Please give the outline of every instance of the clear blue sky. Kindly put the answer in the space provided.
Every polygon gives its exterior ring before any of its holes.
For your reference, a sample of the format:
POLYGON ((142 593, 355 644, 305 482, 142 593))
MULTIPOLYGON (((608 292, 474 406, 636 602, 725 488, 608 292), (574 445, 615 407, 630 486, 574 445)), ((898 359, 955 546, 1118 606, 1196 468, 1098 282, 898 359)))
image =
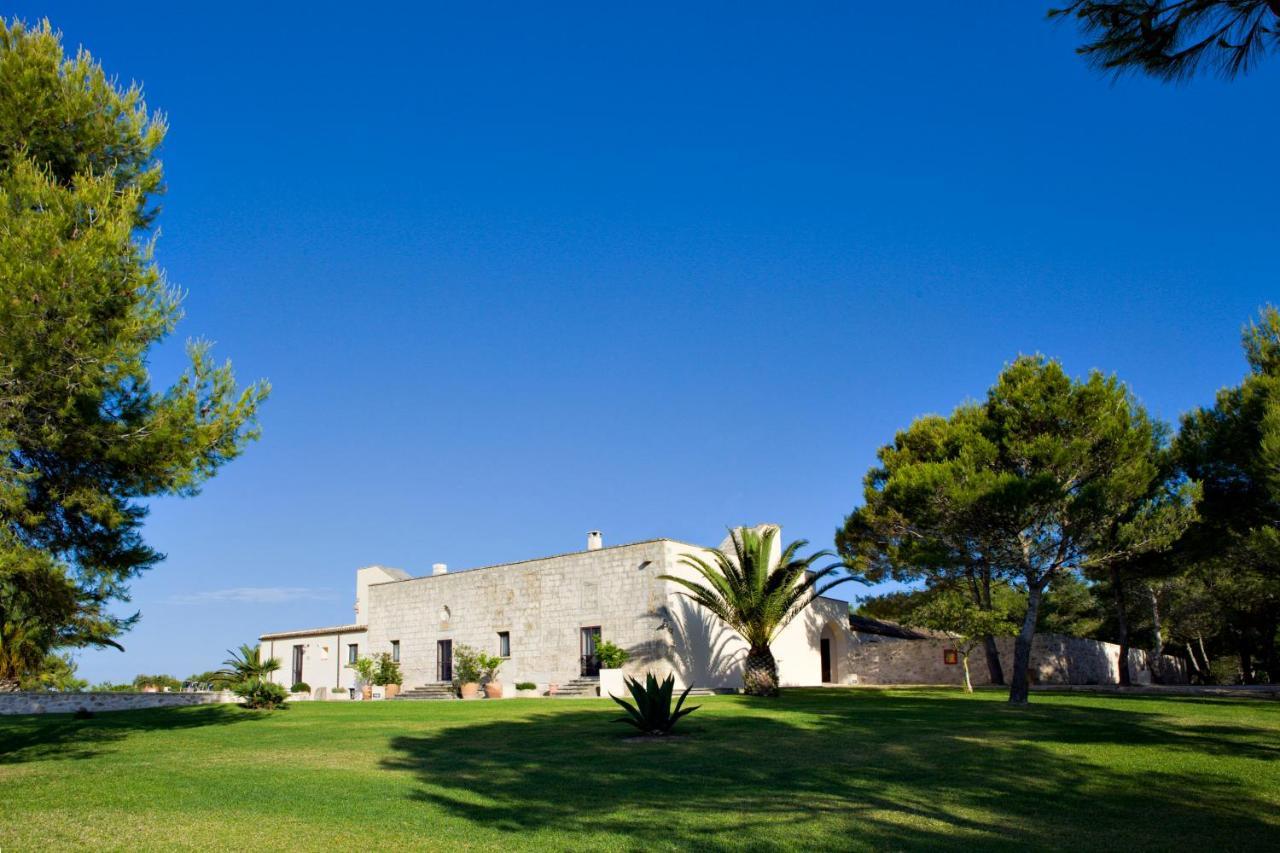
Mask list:
MULTIPOLYGON (((179 336, 208 336, 246 379, 268 376, 276 389, 263 414, 264 438, 194 499, 155 502, 147 536, 169 559, 133 586, 144 619, 119 651, 82 653, 81 672, 91 679, 210 669, 234 646, 264 631, 343 622, 350 617, 355 567, 377 562, 424 574, 435 561, 462 568, 577 549, 593 527, 613 543, 663 536, 714 544, 727 524, 775 521, 827 548, 879 446, 913 418, 982 394, 1004 362, 1021 352, 1045 351, 1079 374, 1096 367, 1122 376, 1157 415, 1172 420, 1242 374, 1238 327, 1277 291, 1277 62, 1230 86, 1209 79, 1184 87, 1099 78, 1072 53, 1076 33, 1044 21, 1045 2, 1020 2, 871 8, 856 4, 541 5, 459 4, 413 9, 261 3, 194 13, 181 4, 11 3, 11 14, 50 17, 72 47, 83 43, 122 79, 138 79, 173 126, 163 152, 169 183, 157 255, 173 281, 191 291, 179 336)), ((156 376, 170 380, 179 365, 176 346, 156 355, 156 376)))

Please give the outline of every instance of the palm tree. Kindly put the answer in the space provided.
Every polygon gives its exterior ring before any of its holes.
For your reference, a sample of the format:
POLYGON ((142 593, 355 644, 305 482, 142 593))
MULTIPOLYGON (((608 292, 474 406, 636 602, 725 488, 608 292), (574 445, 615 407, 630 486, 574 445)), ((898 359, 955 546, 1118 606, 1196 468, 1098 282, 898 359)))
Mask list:
POLYGON ((786 546, 774 562, 772 551, 778 528, 770 526, 763 529, 741 528, 729 531, 735 554, 730 555, 719 549, 710 549, 711 562, 690 554, 682 555, 680 562, 696 570, 705 583, 669 575, 660 576, 687 588, 680 593, 714 614, 740 635, 748 644, 744 678, 745 693, 752 695, 775 696, 779 693, 777 664, 770 647, 779 632, 814 599, 837 585, 854 579, 849 575, 824 583, 825 579, 845 566, 839 562, 815 571, 813 564, 821 559, 834 556, 830 551, 819 551, 805 558, 797 553, 808 544, 807 540, 797 540, 786 546))
POLYGON ((229 658, 223 662, 226 668, 219 671, 219 675, 223 676, 236 684, 250 681, 263 681, 272 673, 280 669, 281 663, 278 658, 261 659, 259 645, 242 644, 237 651, 228 650, 229 658))

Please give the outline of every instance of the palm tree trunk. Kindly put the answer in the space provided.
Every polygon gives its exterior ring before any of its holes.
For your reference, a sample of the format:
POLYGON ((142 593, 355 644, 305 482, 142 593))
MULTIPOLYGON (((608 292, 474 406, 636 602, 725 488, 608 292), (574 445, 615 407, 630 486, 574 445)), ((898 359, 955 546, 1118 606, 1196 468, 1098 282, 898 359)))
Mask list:
POLYGON ((778 671, 776 661, 768 645, 751 647, 746 658, 744 678, 744 692, 749 695, 764 696, 777 696, 779 692, 778 685, 778 671))

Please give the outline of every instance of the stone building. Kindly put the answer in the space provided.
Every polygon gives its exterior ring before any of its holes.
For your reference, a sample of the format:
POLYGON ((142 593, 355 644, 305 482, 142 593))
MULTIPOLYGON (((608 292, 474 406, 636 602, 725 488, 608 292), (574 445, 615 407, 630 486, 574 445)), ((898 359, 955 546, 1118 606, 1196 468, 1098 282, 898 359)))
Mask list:
MULTIPOLYGON (((499 677, 509 696, 516 682, 534 682, 544 692, 550 687, 588 692, 599 668, 593 651, 597 636, 629 651, 626 674, 674 674, 679 685, 721 689, 741 688, 745 642, 710 614, 677 592, 680 586, 659 576, 695 577, 696 573, 679 561, 685 554, 708 555, 704 547, 662 538, 606 548, 598 532, 591 532, 583 551, 455 572, 438 563, 429 575, 414 577, 401 570, 375 566, 358 569, 355 620, 349 625, 262 634, 263 651, 283 662, 273 679, 287 686, 302 680, 313 688, 352 688, 356 679, 347 664, 360 656, 388 652, 400 662, 406 689, 452 681, 453 654, 464 644, 505 659, 499 677)), ((773 644, 782 685, 799 686, 852 680, 843 659, 854 643, 846 602, 819 597, 785 628, 773 644)))

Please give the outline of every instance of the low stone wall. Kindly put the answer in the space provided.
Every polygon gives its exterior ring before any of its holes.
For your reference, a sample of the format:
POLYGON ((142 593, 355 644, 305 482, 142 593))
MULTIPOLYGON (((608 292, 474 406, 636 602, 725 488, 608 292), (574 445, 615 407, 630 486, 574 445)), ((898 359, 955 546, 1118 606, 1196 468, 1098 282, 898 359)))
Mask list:
POLYGON ((53 692, 12 692, 0 693, 0 715, 59 713, 73 713, 83 709, 94 713, 239 702, 240 698, 230 691, 212 692, 172 692, 168 693, 98 692, 61 693, 53 692))
MULTIPOLYGON (((962 665, 946 663, 944 651, 955 646, 944 640, 894 640, 858 644, 849 649, 845 659, 847 675, 842 681, 857 684, 961 684, 963 679, 962 665)), ((1111 643, 1056 635, 1037 635, 1033 643, 1029 674, 1032 683, 1094 685, 1117 684, 1119 670, 1119 646, 1111 643)), ((1184 662, 1166 655, 1157 660, 1145 650, 1131 649, 1129 656, 1130 675, 1134 684, 1152 684, 1152 666, 1158 667, 1158 680, 1164 683, 1186 683, 1184 662)), ((970 656, 971 677, 975 684, 989 684, 990 680, 983 649, 979 646, 970 656)), ((1013 669, 1014 638, 996 638, 1006 680, 1013 669)))

